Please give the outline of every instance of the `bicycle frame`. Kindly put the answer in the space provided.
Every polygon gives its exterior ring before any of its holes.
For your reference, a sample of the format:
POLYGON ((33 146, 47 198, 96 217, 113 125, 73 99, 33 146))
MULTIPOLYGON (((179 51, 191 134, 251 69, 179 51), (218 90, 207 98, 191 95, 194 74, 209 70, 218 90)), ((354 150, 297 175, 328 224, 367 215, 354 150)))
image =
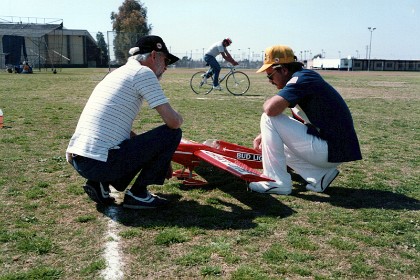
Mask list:
MULTIPOLYGON (((222 83, 227 76, 235 72, 235 70, 236 70, 234 66, 221 66, 221 69, 231 69, 225 74, 224 74, 220 73, 219 75, 219 83, 222 83), (224 75, 222 77, 220 74, 224 75)), ((213 74, 213 70, 210 66, 209 69, 206 71, 206 75, 211 74, 209 73, 210 71, 212 76, 213 74)))

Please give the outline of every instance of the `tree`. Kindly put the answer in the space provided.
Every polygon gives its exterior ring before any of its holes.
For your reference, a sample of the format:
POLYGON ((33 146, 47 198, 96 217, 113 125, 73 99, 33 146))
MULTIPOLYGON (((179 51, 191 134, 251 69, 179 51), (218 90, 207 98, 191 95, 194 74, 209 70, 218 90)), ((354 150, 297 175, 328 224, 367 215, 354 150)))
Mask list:
POLYGON ((96 35, 96 38, 98 46, 100 50, 99 61, 99 65, 101 66, 106 65, 109 59, 108 52, 108 48, 104 38, 104 36, 102 32, 98 32, 96 35))
POLYGON ((128 50, 133 47, 139 38, 150 33, 152 26, 147 23, 147 8, 139 0, 125 0, 119 8, 119 12, 117 13, 112 12, 111 17, 113 29, 116 33, 114 40, 114 50, 117 63, 121 64, 125 63, 128 57, 128 50))

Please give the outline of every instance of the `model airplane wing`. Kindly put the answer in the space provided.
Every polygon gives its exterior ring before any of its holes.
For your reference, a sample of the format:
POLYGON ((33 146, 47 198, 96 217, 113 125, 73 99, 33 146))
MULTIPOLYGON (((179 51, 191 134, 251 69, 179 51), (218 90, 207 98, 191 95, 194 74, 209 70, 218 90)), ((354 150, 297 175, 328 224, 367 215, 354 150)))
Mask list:
POLYGON ((248 182, 263 181, 275 181, 265 176, 260 172, 256 170, 251 168, 238 160, 209 151, 205 150, 198 150, 194 152, 194 155, 203 160, 242 179, 248 182))

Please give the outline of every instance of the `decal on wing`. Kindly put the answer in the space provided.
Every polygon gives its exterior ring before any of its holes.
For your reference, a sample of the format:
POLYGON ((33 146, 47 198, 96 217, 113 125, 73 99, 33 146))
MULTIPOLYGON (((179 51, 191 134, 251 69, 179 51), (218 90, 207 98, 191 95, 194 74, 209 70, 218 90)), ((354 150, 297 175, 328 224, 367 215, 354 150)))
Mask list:
POLYGON ((234 175, 239 177, 247 181, 275 181, 265 176, 258 171, 249 167, 248 166, 233 158, 228 157, 204 150, 194 151, 194 155, 207 162, 234 175))

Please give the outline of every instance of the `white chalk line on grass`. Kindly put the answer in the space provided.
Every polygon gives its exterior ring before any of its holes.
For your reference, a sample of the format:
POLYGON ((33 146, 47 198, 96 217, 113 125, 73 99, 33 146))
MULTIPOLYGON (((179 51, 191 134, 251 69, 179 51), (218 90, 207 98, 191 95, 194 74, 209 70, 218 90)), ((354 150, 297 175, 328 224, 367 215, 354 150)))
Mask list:
MULTIPOLYGON (((211 97, 197 97, 194 99, 201 100, 212 100, 225 101, 230 99, 227 97, 215 97, 214 95, 211 97)), ((250 99, 254 100, 258 100, 257 101, 261 99, 261 96, 241 96, 236 98, 246 99, 250 100, 250 99)))
POLYGON ((120 237, 118 234, 118 227, 116 222, 119 212, 119 206, 110 206, 105 210, 105 215, 110 218, 108 224, 108 228, 107 232, 105 236, 105 247, 103 255, 106 261, 106 268, 102 272, 102 277, 106 280, 120 280, 124 278, 124 274, 122 270, 123 266, 123 263, 121 255, 121 250, 119 245, 120 237))

